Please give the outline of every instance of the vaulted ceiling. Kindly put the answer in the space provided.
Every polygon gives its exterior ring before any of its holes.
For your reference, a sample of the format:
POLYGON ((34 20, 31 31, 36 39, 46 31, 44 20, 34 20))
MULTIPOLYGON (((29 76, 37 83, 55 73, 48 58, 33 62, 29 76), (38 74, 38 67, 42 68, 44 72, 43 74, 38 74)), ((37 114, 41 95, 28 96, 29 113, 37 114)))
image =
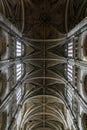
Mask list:
POLYGON ((2 13, 14 24, 25 34, 23 35, 29 36, 29 38, 58 38, 60 35, 60 33, 65 33, 72 28, 85 17, 86 13, 87 13, 86 8, 87 7, 86 4, 87 2, 82 0, 75 0, 77 1, 71 0, 33 0, 15 0, 9 1, 11 0, 6 0, 2 1, 2 0, 0 2, 0 12, 2 13))
POLYGON ((24 130, 68 130, 68 125, 66 119, 66 113, 67 111, 65 101, 65 89, 66 87, 65 82, 63 78, 65 66, 67 62, 67 60, 61 52, 63 52, 63 51, 60 45, 59 47, 59 42, 61 39, 66 37, 66 33, 77 24, 80 20, 84 18, 86 14, 86 11, 85 0, 51 0, 11 0, 3 0, 5 1, 0 1, 0 9, 3 14, 23 33, 23 37, 29 41, 28 46, 26 49, 26 52, 27 56, 25 57, 26 63, 26 71, 28 74, 24 85, 25 95, 22 108, 24 113, 23 119, 21 125, 21 129, 24 130))

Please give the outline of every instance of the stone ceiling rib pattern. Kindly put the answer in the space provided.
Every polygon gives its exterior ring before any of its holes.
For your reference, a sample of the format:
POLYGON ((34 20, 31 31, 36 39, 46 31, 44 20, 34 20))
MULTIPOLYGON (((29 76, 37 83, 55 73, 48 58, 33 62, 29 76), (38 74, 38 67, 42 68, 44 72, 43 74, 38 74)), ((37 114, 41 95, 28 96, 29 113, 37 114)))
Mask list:
POLYGON ((3 0, 5 1, 0 1, 0 12, 1 12, 18 28, 23 33, 23 37, 28 39, 32 39, 34 40, 28 43, 28 47, 26 49, 26 56, 22 58, 25 62, 27 75, 28 74, 24 83, 24 90, 25 94, 23 102, 22 101, 23 118, 19 127, 23 130, 68 130, 68 125, 66 119, 66 110, 65 91, 65 87, 66 87, 65 83, 63 79, 65 66, 67 62, 67 60, 64 56, 64 52, 63 48, 59 45, 58 46, 58 42, 45 42, 46 39, 58 39, 63 38, 65 37, 65 33, 72 28, 84 17, 84 14, 80 15, 83 9, 85 12, 85 2, 82 1, 84 0, 75 0, 77 1, 69 0, 16 0, 3 0), (42 42, 32 42, 36 39, 40 40, 41 38, 42 42), (82 8, 80 10, 80 8, 81 3, 82 4, 82 8), (78 19, 74 19, 76 18, 74 16, 78 17, 78 19))
POLYGON ((58 38, 62 37, 62 33, 66 33, 67 32, 83 19, 86 15, 86 9, 87 1, 79 0, 73 1, 75 0, 36 0, 38 1, 32 0, 18 0, 20 1, 15 0, 9 1, 11 0, 6 0, 2 1, 2 0, 0 2, 0 12, 10 20, 19 30, 23 32, 24 36, 31 38, 49 38, 53 39, 54 38, 58 38))
POLYGON ((27 57, 25 57, 24 62, 25 60, 28 75, 27 76, 25 82, 25 95, 23 103, 23 106, 25 106, 25 113, 22 120, 21 125, 22 130, 26 129, 27 130, 42 129, 46 130, 45 129, 53 130, 51 129, 58 130, 56 129, 63 130, 68 128, 65 112, 66 114, 66 109, 64 97, 65 85, 64 81, 62 80, 62 76, 64 72, 64 67, 66 62, 67 62, 66 58, 62 56, 55 53, 54 52, 54 47, 59 48, 58 43, 55 43, 55 47, 53 43, 44 43, 46 42, 41 43, 35 42, 37 43, 30 43, 29 48, 29 50, 27 46, 27 51, 29 51, 29 53, 27 53, 27 57))

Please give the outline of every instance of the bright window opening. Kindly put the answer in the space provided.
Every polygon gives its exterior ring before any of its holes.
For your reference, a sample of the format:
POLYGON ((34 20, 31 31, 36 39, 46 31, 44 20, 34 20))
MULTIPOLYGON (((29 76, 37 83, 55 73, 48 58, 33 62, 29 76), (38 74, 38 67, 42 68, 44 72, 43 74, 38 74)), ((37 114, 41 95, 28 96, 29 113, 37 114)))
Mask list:
POLYGON ((22 49, 21 42, 17 41, 16 44, 16 56, 21 56, 22 52, 22 49))
POLYGON ((73 57, 73 42, 69 42, 71 43, 68 43, 68 57, 73 57))
POLYGON ((71 86, 68 86, 67 93, 67 98, 68 102, 72 109, 72 104, 73 94, 73 90, 69 87, 71 86))
POLYGON ((67 67, 67 76, 68 80, 72 82, 73 80, 73 66, 72 66, 68 64, 67 67))
POLYGON ((17 81, 21 78, 22 74, 22 64, 17 64, 16 67, 16 79, 17 81))
POLYGON ((24 53, 24 46, 21 42, 17 41, 16 44, 16 56, 19 57, 23 55, 24 53))
POLYGON ((22 97, 22 89, 20 88, 18 88, 16 92, 16 93, 17 105, 19 103, 22 97))
MULTIPOLYGON (((68 63, 67 66, 67 75, 68 81, 72 83, 73 81, 73 66, 68 63)), ((70 106, 72 109, 72 105, 73 93, 73 89, 71 88, 70 87, 69 85, 66 91, 67 91, 67 99, 70 106)))

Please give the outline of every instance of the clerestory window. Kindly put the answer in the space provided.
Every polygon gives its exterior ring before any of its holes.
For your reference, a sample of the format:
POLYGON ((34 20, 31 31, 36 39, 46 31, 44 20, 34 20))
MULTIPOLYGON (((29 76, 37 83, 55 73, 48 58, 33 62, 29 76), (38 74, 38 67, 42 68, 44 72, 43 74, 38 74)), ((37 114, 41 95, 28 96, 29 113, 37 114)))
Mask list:
POLYGON ((24 73, 24 65, 20 63, 18 64, 16 64, 16 81, 17 81, 21 78, 24 73))
POLYGON ((17 41, 16 44, 16 57, 21 57, 24 53, 24 46, 21 42, 17 41))
POLYGON ((69 42, 68 45, 68 49, 67 47, 68 51, 68 57, 74 58, 73 57, 73 42, 69 42))
POLYGON ((73 80, 73 66, 69 64, 67 64, 67 75, 68 81, 72 82, 73 80))
POLYGON ((17 105, 19 103, 22 97, 22 91, 21 87, 19 87, 16 92, 16 93, 17 105))

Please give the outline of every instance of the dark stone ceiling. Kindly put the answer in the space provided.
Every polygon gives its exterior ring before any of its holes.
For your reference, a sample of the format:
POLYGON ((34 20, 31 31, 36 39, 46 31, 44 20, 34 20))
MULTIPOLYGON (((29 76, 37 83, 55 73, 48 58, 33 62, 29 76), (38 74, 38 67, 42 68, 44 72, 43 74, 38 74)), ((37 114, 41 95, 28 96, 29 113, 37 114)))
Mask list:
POLYGON ((38 38, 47 39, 52 39, 62 37, 62 34, 66 33, 66 32, 72 28, 82 19, 83 19, 85 13, 84 12, 86 8, 85 6, 85 2, 84 2, 81 0, 75 0, 77 1, 69 0, 41 0, 37 1, 33 0, 26 0, 25 3, 25 27, 24 32, 29 38, 33 38, 38 39, 38 38))
POLYGON ((25 118, 23 118, 21 130, 28 130, 32 125, 32 130, 38 129, 42 129, 46 130, 47 128, 50 130, 67 130, 68 128, 65 115, 64 101, 65 97, 64 98, 65 87, 64 80, 63 82, 65 67, 67 61, 66 57, 64 55, 64 47, 58 45, 58 42, 44 42, 44 40, 49 39, 57 39, 65 36, 65 32, 66 33, 85 17, 85 13, 87 5, 85 0, 52 0, 11 0, 7 0, 7 4, 5 0, 4 0, 3 4, 4 6, 3 7, 1 2, 0 5, 0 10, 18 29, 22 32, 24 37, 34 40, 34 42, 29 42, 26 51, 25 59, 26 63, 26 72, 28 72, 28 76, 25 82, 25 97, 24 102, 27 102, 26 109, 24 114, 25 118), (30 111, 30 101, 27 100, 31 98, 32 97, 31 101, 33 105, 31 107, 32 111, 30 111), (42 42, 35 42, 35 38, 36 39, 40 40, 41 38, 42 42), (26 112, 28 112, 28 116, 27 117, 26 112), (32 100, 33 99, 34 101, 34 105, 32 101, 32 100), (27 90, 26 88, 26 84, 29 84, 27 85, 27 90), (35 103, 39 102, 40 103, 36 104, 35 103), (32 117, 33 115, 33 118, 29 118, 32 117), (28 122, 30 121, 31 123, 28 122))
POLYGON ((49 0, 22 0, 16 1, 18 0, 13 1, 8 0, 4 1, 1 1, 0 4, 0 12, 2 13, 14 24, 23 32, 24 36, 35 39, 37 38, 38 39, 50 39, 62 37, 62 34, 65 34, 86 16, 86 12, 87 2, 86 0, 49 0))
POLYGON ((44 1, 36 2, 35 1, 27 2, 25 5, 25 26, 26 24, 24 32, 27 34, 28 34, 29 38, 36 38, 34 39, 38 38, 43 39, 56 38, 61 37, 62 34, 60 33, 65 32, 65 28, 64 23, 65 23, 64 19, 65 21, 65 15, 64 17, 65 10, 66 0, 63 1, 63 4, 62 1, 56 0, 55 1, 43 0, 44 1))

